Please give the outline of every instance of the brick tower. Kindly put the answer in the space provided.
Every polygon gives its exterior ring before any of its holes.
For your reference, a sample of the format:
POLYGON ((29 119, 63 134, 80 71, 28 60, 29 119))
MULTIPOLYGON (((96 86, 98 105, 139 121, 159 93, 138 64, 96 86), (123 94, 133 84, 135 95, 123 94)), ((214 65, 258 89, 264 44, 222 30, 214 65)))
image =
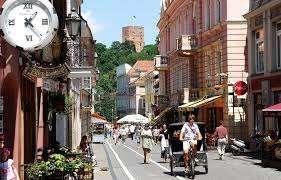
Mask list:
POLYGON ((139 52, 143 49, 144 45, 144 27, 138 26, 127 26, 122 28, 122 42, 128 41, 132 41, 133 42, 135 46, 136 52, 139 52))

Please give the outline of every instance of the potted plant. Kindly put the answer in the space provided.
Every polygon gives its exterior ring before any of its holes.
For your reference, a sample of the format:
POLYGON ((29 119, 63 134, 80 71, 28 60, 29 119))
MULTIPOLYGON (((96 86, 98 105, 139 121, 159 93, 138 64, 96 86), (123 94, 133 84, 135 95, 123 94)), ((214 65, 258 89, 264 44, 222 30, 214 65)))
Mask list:
POLYGON ((84 161, 82 157, 76 156, 78 157, 71 157, 67 159, 66 157, 60 154, 53 154, 49 157, 48 161, 35 162, 35 163, 29 165, 27 169, 27 173, 28 179, 35 180, 41 179, 50 180, 59 180, 64 179, 65 175, 69 175, 73 177, 82 176, 90 174, 92 171, 92 166, 91 164, 84 161))

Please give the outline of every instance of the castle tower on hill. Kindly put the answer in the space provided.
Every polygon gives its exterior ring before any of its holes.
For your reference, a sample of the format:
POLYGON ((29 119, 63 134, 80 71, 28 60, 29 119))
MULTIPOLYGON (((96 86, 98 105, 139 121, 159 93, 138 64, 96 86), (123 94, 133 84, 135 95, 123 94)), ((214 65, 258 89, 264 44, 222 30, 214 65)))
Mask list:
POLYGON ((135 46, 136 52, 141 52, 144 46, 144 27, 140 26, 127 26, 122 28, 122 42, 128 41, 132 41, 133 42, 135 46))

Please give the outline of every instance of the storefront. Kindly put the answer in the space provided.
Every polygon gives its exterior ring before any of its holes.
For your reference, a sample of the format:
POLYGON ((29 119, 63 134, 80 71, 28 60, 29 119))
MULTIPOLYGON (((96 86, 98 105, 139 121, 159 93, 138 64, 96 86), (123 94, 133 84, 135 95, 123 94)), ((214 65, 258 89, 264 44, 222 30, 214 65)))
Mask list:
POLYGON ((269 107, 262 110, 263 114, 263 129, 265 133, 264 143, 263 150, 262 163, 268 166, 281 169, 281 103, 280 103, 269 107))
POLYGON ((205 97, 201 99, 193 101, 183 105, 179 106, 179 110, 182 111, 182 115, 189 116, 187 115, 191 113, 194 114, 197 118, 197 120, 201 122, 205 122, 207 130, 209 133, 213 133, 220 120, 223 120, 223 107, 224 101, 223 97, 220 95, 218 96, 208 97, 210 98, 205 97))

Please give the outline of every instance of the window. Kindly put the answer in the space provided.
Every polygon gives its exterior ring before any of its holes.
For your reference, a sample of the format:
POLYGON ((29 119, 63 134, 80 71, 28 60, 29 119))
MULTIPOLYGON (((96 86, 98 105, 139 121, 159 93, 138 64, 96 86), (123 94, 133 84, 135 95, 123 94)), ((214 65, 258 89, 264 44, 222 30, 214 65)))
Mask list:
POLYGON ((211 85, 211 59, 209 55, 207 54, 206 53, 205 60, 205 73, 206 87, 210 87, 211 85))
POLYGON ((4 114, 0 113, 0 134, 3 134, 4 132, 4 128, 3 119, 3 115, 4 114))
POLYGON ((91 90, 91 77, 84 77, 83 80, 83 84, 82 85, 83 89, 89 90, 90 88, 91 90))
POLYGON ((224 71, 223 70, 222 65, 223 67, 222 62, 222 56, 221 58, 222 54, 219 50, 217 53, 217 57, 216 58, 217 62, 216 63, 217 67, 216 70, 217 68, 217 73, 220 74, 224 71))
POLYGON ((277 56, 276 58, 277 60, 277 68, 280 69, 281 69, 281 22, 277 24, 276 27, 276 37, 277 35, 276 40, 277 45, 276 43, 277 56))
POLYGON ((205 28, 208 29, 210 28, 210 17, 211 19, 210 12, 210 0, 206 0, 205 9, 205 28))
POLYGON ((217 0, 216 3, 216 23, 220 22, 221 20, 221 0, 217 0))
POLYGON ((192 17, 192 30, 193 34, 196 34, 196 27, 197 21, 196 23, 196 18, 197 14, 196 16, 197 11, 196 13, 197 5, 197 4, 195 1, 193 4, 193 10, 192 14, 193 12, 192 17))
POLYGON ((87 65, 85 64, 87 60, 87 49, 85 48, 83 48, 81 54, 82 52, 82 65, 87 65))
POLYGON ((258 109, 257 111, 256 109, 255 118, 255 131, 262 131, 263 129, 263 121, 262 110, 258 109))
POLYGON ((262 31, 256 31, 255 36, 255 57, 256 69, 256 73, 260 73, 264 72, 264 47, 263 36, 262 31))

